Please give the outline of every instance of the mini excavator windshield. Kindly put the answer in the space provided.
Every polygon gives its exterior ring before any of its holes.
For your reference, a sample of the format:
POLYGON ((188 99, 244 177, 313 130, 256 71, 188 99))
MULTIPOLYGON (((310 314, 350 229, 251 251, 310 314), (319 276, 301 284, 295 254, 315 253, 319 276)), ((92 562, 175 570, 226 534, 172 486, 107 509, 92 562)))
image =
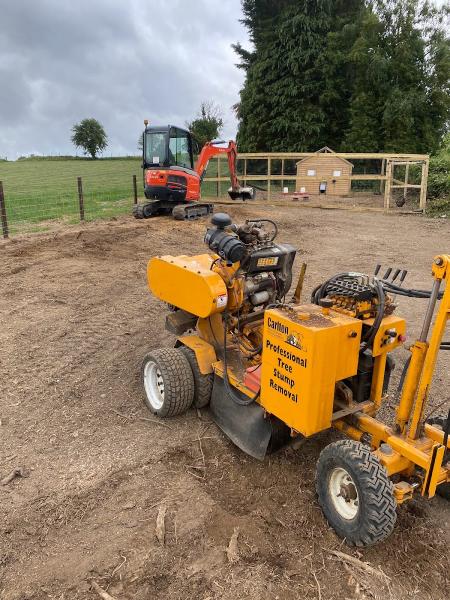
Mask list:
POLYGON ((194 169, 193 150, 193 143, 191 134, 187 131, 179 128, 170 127, 154 129, 148 127, 144 133, 144 168, 159 167, 171 167, 176 166, 192 170, 194 169))

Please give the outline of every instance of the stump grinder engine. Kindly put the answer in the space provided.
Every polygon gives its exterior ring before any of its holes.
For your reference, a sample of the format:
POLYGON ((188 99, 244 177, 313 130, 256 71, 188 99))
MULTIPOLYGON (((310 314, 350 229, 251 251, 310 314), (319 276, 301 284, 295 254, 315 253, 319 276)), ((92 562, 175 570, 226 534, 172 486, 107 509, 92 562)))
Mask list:
POLYGON ((274 222, 265 219, 249 220, 240 226, 234 225, 228 214, 216 213, 204 239, 211 252, 193 256, 164 256, 152 258, 147 266, 150 292, 170 306, 165 328, 178 336, 174 348, 154 349, 143 358, 142 373, 147 407, 162 418, 178 415, 193 405, 199 408, 208 406, 215 422, 239 448, 258 460, 298 437, 309 437, 334 427, 344 438, 323 448, 317 463, 316 486, 319 503, 329 524, 350 544, 366 547, 387 537, 395 526, 397 505, 409 500, 415 492, 431 499, 437 493, 450 497, 449 417, 424 417, 429 389, 439 349, 450 349, 450 343, 441 341, 450 313, 450 255, 438 255, 432 264, 433 290, 409 290, 394 282, 400 270, 390 280, 391 268, 383 278, 351 272, 339 273, 316 287, 310 304, 299 304, 297 292, 292 302, 287 300, 296 250, 288 244, 276 242, 277 228, 274 222), (391 353, 405 343, 406 321, 395 314, 394 298, 398 295, 429 299, 420 338, 409 348, 411 355, 402 372, 395 422, 388 426, 375 417, 386 397, 393 365, 391 353))

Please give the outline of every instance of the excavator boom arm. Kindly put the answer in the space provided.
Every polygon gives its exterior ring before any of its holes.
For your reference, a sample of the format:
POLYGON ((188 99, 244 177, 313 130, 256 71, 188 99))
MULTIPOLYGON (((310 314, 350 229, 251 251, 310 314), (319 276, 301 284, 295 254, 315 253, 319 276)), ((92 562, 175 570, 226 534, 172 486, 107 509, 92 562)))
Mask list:
POLYGON ((201 180, 202 180, 209 162, 211 158, 221 155, 226 154, 228 159, 229 170, 230 174, 231 186, 233 190, 239 190, 239 183, 236 172, 237 152, 236 142, 230 141, 226 147, 217 145, 213 142, 207 142, 203 147, 195 166, 195 170, 198 174, 201 180))

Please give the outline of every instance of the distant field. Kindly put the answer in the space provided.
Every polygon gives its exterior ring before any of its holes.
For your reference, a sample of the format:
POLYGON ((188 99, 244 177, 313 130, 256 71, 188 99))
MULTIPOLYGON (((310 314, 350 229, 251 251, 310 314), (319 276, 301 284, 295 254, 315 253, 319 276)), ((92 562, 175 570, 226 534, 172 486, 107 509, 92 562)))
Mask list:
POLYGON ((126 212, 131 205, 133 195, 132 176, 136 175, 138 179, 138 191, 142 196, 142 175, 140 158, 111 160, 44 160, 34 159, 12 162, 0 162, 0 179, 3 183, 8 219, 11 231, 27 229, 31 230, 44 228, 36 225, 49 220, 63 218, 69 222, 77 221, 79 216, 77 181, 77 177, 82 176, 86 219, 90 220, 101 217, 107 217, 126 212))
MULTIPOLYGON (((30 159, 12 162, 0 161, 0 179, 3 183, 9 225, 11 233, 29 231, 42 231, 49 227, 48 221, 60 219, 70 223, 79 221, 79 210, 77 184, 77 177, 82 176, 86 220, 109 217, 130 211, 133 200, 133 191, 132 176, 137 175, 138 196, 143 199, 143 188, 141 162, 141 158, 105 159, 94 160, 82 159, 56 159, 30 159)), ((205 183, 202 191, 205 197, 217 196, 217 185, 213 183, 205 183)), ((216 162, 212 160, 208 172, 208 176, 215 176, 217 172, 216 162)), ((224 184, 221 191, 224 195, 229 184, 224 184)))

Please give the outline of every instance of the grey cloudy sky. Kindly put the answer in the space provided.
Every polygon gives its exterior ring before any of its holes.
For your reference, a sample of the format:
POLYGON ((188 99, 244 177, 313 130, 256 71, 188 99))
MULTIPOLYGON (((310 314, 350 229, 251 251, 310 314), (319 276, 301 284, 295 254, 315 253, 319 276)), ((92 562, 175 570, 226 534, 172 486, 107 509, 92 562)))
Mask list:
POLYGON ((70 129, 74 123, 86 117, 94 117, 100 120, 108 133, 110 143, 105 155, 136 153, 136 144, 145 116, 153 123, 170 123, 182 125, 196 113, 202 100, 214 100, 223 108, 225 116, 224 138, 235 137, 236 123, 231 107, 237 101, 244 75, 235 65, 237 58, 230 46, 235 41, 247 42, 247 35, 239 20, 241 16, 240 0, 0 0, 0 155, 13 159, 22 154, 34 153, 51 154, 75 152, 70 140, 70 129))

